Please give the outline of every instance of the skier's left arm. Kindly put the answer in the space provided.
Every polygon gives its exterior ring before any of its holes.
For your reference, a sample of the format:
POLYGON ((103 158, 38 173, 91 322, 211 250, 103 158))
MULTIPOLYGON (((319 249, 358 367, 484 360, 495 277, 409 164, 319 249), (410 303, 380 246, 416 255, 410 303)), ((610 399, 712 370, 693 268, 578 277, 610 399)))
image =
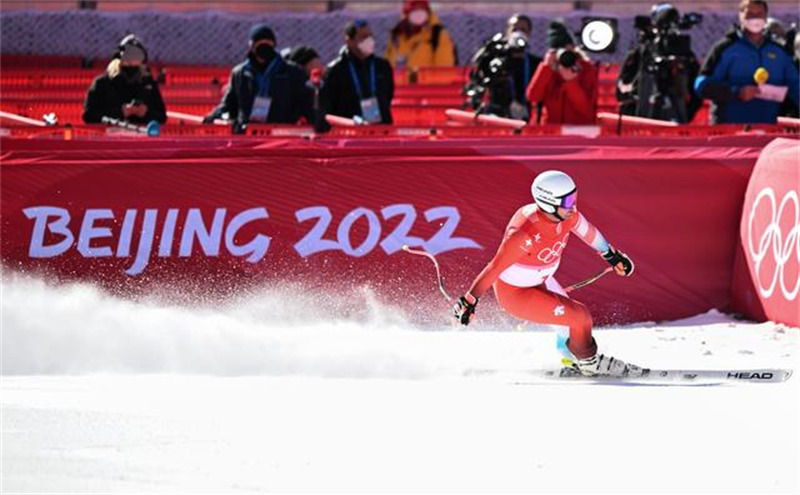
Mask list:
POLYGON ((581 240, 594 249, 612 266, 617 274, 623 276, 629 276, 633 273, 635 266, 632 260, 625 254, 611 246, 599 230, 593 225, 579 212, 579 216, 578 220, 572 228, 571 232, 578 236, 581 240))

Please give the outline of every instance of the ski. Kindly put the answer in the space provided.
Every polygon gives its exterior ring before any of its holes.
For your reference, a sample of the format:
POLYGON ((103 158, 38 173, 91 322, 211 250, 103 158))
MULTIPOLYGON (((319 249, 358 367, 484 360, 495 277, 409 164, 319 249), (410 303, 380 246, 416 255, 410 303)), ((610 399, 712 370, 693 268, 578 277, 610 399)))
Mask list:
POLYGON ((776 383, 786 381, 792 374, 792 370, 778 369, 732 370, 677 370, 643 369, 641 374, 622 376, 582 376, 576 369, 569 367, 565 367, 558 370, 543 370, 543 377, 550 379, 585 380, 594 381, 626 381, 635 382, 639 381, 656 382, 717 382, 776 383))
POLYGON ((564 367, 559 369, 541 370, 469 370, 464 373, 465 376, 480 377, 499 377, 511 379, 512 383, 519 384, 552 381, 566 381, 576 383, 597 383, 644 384, 648 383, 659 384, 692 384, 753 383, 779 383, 788 380, 792 374, 792 370, 784 369, 765 369, 743 370, 736 369, 724 370, 713 370, 643 369, 641 374, 620 376, 584 376, 572 367, 564 367))

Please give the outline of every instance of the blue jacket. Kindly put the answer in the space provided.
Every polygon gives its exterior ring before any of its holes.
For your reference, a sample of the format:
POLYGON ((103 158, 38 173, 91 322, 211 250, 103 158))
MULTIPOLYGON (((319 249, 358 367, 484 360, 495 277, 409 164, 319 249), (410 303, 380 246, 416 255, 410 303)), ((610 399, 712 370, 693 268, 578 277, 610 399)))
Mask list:
POLYGON ((769 73, 768 85, 788 86, 788 97, 797 105, 800 81, 798 71, 789 55, 776 43, 766 38, 759 48, 737 30, 732 30, 711 49, 695 82, 695 90, 701 97, 712 100, 711 123, 776 123, 781 103, 755 98, 749 101, 739 100, 738 95, 741 86, 756 85, 753 76, 758 67, 764 67, 769 73))

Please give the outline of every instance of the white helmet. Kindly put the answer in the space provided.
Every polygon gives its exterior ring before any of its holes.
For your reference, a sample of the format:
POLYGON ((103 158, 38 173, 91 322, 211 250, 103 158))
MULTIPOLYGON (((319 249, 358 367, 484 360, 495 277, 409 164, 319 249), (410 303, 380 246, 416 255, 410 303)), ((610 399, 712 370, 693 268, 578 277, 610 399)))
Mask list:
POLYGON ((571 177, 560 171, 550 170, 540 173, 534 180, 531 187, 532 195, 537 205, 544 211, 557 216, 557 207, 571 208, 576 204, 577 198, 577 187, 571 177))

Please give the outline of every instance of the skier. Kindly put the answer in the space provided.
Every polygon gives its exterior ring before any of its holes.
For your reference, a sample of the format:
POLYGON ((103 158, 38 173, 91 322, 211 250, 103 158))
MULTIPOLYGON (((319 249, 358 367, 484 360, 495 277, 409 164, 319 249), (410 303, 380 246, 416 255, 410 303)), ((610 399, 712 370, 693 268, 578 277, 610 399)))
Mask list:
POLYGON ((569 327, 568 337, 562 330, 557 339, 559 349, 570 362, 571 367, 585 376, 605 375, 620 376, 641 374, 641 368, 597 352, 597 345, 592 335, 592 318, 586 306, 570 298, 554 277, 570 233, 574 234, 598 252, 613 268, 618 275, 629 276, 634 273, 634 265, 630 258, 610 245, 599 231, 577 209, 577 186, 568 175, 560 171, 551 170, 543 172, 536 177, 531 187, 534 202, 518 209, 508 224, 504 237, 494 257, 476 278, 468 291, 453 307, 453 314, 462 325, 468 325, 474 315, 477 302, 493 284, 498 303, 511 315, 527 321, 569 327))

